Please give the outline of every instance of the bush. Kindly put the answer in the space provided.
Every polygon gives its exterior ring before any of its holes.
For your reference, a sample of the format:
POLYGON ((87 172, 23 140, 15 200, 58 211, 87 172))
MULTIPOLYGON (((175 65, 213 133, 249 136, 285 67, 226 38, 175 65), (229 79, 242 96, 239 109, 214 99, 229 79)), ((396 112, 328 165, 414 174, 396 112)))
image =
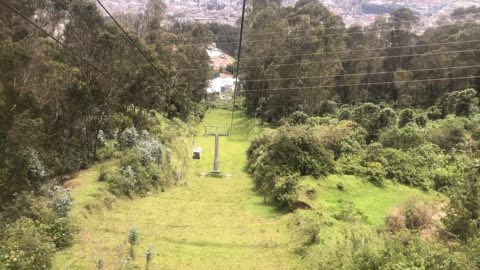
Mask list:
POLYGON ((70 246, 77 231, 76 227, 68 215, 73 204, 68 190, 61 187, 55 187, 48 192, 48 196, 37 196, 32 193, 19 194, 10 207, 7 208, 4 214, 8 222, 14 222, 19 219, 26 218, 33 220, 44 230, 55 245, 59 249, 70 246))
POLYGON ((338 119, 342 121, 343 120, 350 120, 352 116, 352 114, 350 108, 341 108, 338 114, 338 119))
POLYGON ((306 124, 308 117, 308 115, 302 111, 296 111, 290 115, 290 123, 292 123, 294 125, 302 125, 306 124))
POLYGON ((388 163, 387 170, 387 178, 393 179, 403 184, 412 186, 419 187, 426 189, 430 188, 430 183, 428 177, 428 171, 426 168, 422 167, 417 164, 413 155, 416 153, 413 150, 409 153, 399 150, 389 148, 385 150, 385 157, 388 163))
POLYGON ((318 126, 331 125, 335 125, 339 122, 337 118, 327 116, 325 117, 312 117, 308 118, 306 124, 310 126, 318 126))
POLYGON ((380 107, 374 104, 370 103, 365 103, 361 105, 354 108, 352 112, 352 119, 363 127, 367 130, 368 134, 372 136, 376 135, 380 126, 379 120, 380 114, 380 107))
POLYGON ((99 148, 106 146, 107 141, 106 138, 105 134, 103 130, 99 130, 97 137, 97 143, 99 148))
POLYGON ((104 147, 100 148, 97 152, 97 159, 100 161, 105 161, 114 157, 117 150, 115 146, 115 142, 113 141, 107 141, 104 147))
POLYGON ((441 97, 440 102, 440 106, 442 109, 443 115, 454 114, 458 116, 463 116, 468 117, 475 114, 479 112, 479 102, 478 98, 477 91, 473 89, 468 89, 461 91, 457 91, 446 93, 441 97))
POLYGON ((282 206, 291 206, 296 198, 296 184, 298 176, 303 176, 310 175, 316 177, 324 176, 333 171, 334 167, 333 159, 333 155, 323 147, 318 137, 312 132, 302 127, 284 127, 274 131, 260 136, 252 142, 247 152, 248 166, 248 171, 252 176, 255 183, 256 187, 265 197, 270 196, 282 206))
POLYGON ((368 181, 376 186, 381 187, 383 187, 384 183, 384 178, 386 174, 385 170, 382 164, 377 162, 371 162, 367 167, 366 172, 366 176, 368 181))
POLYGON ((297 252, 303 252, 304 248, 319 242, 319 235, 322 223, 322 215, 316 210, 299 210, 292 214, 289 221, 288 226, 293 233, 295 242, 297 243, 297 252))
POLYGON ((379 139, 383 146, 393 148, 399 149, 406 150, 416 147, 424 143, 426 139, 423 133, 412 126, 409 125, 402 128, 393 127, 386 130, 380 134, 379 139))
POLYGON ((416 231, 430 230, 436 226, 434 217, 436 214, 436 207, 430 203, 416 199, 412 199, 408 201, 399 209, 393 214, 386 219, 386 225, 390 232, 399 232, 405 229, 416 231))
POLYGON ((405 109, 401 111, 399 115, 399 120, 398 125, 400 128, 404 127, 409 123, 413 122, 414 120, 414 111, 411 109, 405 109))
POLYGON ((425 127, 428 121, 428 120, 427 116, 426 116, 422 114, 421 115, 417 115, 414 120, 416 124, 420 127, 425 127))
POLYGON ((379 125, 382 129, 390 127, 395 126, 397 121, 397 116, 395 111, 391 108, 385 108, 381 110, 379 116, 379 125))
POLYGON ((55 245, 52 238, 47 233, 41 224, 25 217, 22 217, 12 224, 7 226, 2 236, 0 244, 0 261, 5 268, 1 269, 30 269, 34 270, 39 269, 50 269, 55 250, 55 245))
POLYGON ((339 158, 336 162, 336 168, 339 173, 347 175, 351 175, 364 176, 365 174, 365 168, 362 164, 362 160, 361 160, 363 155, 359 154, 356 154, 352 155, 346 155, 339 158))
POLYGON ((330 115, 335 115, 337 111, 338 107, 336 102, 328 100, 329 101, 322 101, 321 100, 318 114, 321 116, 330 115))
POLYGON ((144 165, 151 163, 160 164, 162 161, 163 148, 160 142, 154 138, 147 132, 143 130, 142 134, 141 139, 138 143, 137 148, 141 156, 142 161, 144 165))
POLYGON ((454 245, 443 244, 442 242, 421 240, 421 237, 408 231, 404 231, 395 235, 387 234, 378 234, 373 229, 366 226, 358 225, 354 226, 350 225, 341 231, 341 237, 338 237, 328 245, 324 245, 312 251, 306 255, 304 260, 307 264, 306 269, 320 269, 331 270, 338 269, 359 270, 382 269, 388 270, 413 269, 450 270, 472 269, 476 269, 473 262, 469 260, 465 253, 462 252, 454 245))
POLYGON ((465 141, 465 124, 464 119, 451 117, 448 118, 429 123, 426 128, 427 138, 429 141, 439 146, 443 149, 449 151, 456 147, 460 144, 465 141))
POLYGON ((173 170, 170 165, 166 163, 158 164, 151 162, 146 162, 145 153, 136 148, 135 148, 124 154, 124 155, 120 162, 120 168, 111 173, 107 177, 107 181, 109 185, 109 190, 114 194, 118 196, 125 195, 131 198, 135 195, 145 196, 150 191, 157 191, 161 188, 173 182, 174 178, 173 174, 173 170))
POLYGON ((127 127, 121 134, 118 140, 120 148, 125 149, 130 148, 137 145, 140 137, 135 127, 127 127))
POLYGON ((365 147, 366 141, 367 131, 358 124, 354 122, 348 121, 341 121, 339 124, 317 127, 315 133, 318 137, 322 145, 328 150, 332 151, 334 154, 334 158, 337 159, 344 155, 348 155, 357 154, 365 147))
POLYGON ((302 127, 294 127, 290 128, 282 128, 277 131, 269 145, 264 148, 264 152, 261 158, 261 161, 283 168, 285 172, 297 173, 302 176, 309 175, 317 177, 326 175, 333 171, 334 166, 332 158, 332 154, 323 147, 321 142, 317 136, 310 131, 302 127))
POLYGON ((346 222, 350 223, 363 222, 367 221, 367 217, 362 213, 362 211, 355 207, 355 204, 351 202, 345 201, 341 201, 339 205, 340 208, 341 209, 332 216, 337 220, 346 222))
POLYGON ((480 168, 476 167, 471 169, 457 188, 450 192, 449 197, 450 201, 447 210, 447 214, 442 220, 449 232, 450 232, 458 236, 461 240, 466 241, 480 237, 480 180, 480 168))
POLYGON ((284 208, 293 209, 293 207, 298 198, 298 191, 297 193, 299 179, 298 175, 287 175, 279 177, 275 180, 274 188, 271 192, 274 199, 276 201, 279 208, 284 208))

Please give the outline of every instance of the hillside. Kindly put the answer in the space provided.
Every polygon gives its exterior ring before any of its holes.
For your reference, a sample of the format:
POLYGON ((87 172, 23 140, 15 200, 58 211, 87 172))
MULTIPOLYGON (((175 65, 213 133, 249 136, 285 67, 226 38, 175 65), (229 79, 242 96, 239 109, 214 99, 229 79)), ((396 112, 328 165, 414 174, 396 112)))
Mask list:
MULTIPOLYGON (((293 253, 289 228, 287 224, 291 214, 278 211, 274 206, 263 204, 263 198, 252 189, 253 183, 244 171, 246 150, 255 130, 254 121, 242 117, 240 111, 236 113, 232 138, 221 138, 220 167, 225 174, 231 174, 231 180, 199 176, 212 170, 213 137, 202 137, 204 125, 228 126, 231 112, 223 110, 212 110, 207 112, 204 122, 199 125, 195 145, 203 147, 203 158, 199 161, 192 161, 186 182, 165 192, 131 200, 126 198, 119 198, 110 211, 101 200, 107 193, 104 183, 96 181, 103 165, 110 169, 116 165, 114 161, 97 165, 82 173, 74 180, 77 184, 71 193, 75 202, 72 212, 79 225, 80 230, 73 246, 59 253, 55 258, 54 269, 92 269, 99 260, 103 261, 106 269, 113 269, 123 262, 129 270, 144 266, 144 255, 149 248, 153 248, 155 255, 150 269, 290 269, 298 266, 299 258, 293 253), (136 248, 137 260, 128 263, 124 260, 128 255, 127 236, 133 226, 140 232, 140 245, 136 248)), ((367 224, 380 225, 393 208, 414 196, 425 197, 424 193, 404 186, 390 185, 383 190, 353 177, 332 176, 324 180, 312 180, 319 190, 318 205, 330 213, 335 211, 339 199, 354 201, 369 218, 367 224), (339 181, 345 181, 347 192, 341 193, 332 187, 339 181)))

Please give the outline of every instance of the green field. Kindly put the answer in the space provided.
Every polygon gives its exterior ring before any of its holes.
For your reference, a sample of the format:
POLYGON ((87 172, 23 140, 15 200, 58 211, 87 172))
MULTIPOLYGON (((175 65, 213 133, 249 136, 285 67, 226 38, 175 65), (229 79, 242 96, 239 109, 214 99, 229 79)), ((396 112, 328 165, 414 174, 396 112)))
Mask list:
MULTIPOLYGON (((203 125, 229 126, 231 113, 224 110, 209 110, 203 124, 198 127, 197 137, 190 143, 203 147, 203 158, 199 161, 192 160, 187 173, 185 185, 174 187, 162 193, 132 200, 124 198, 118 200, 109 211, 99 199, 108 196, 105 184, 97 181, 101 165, 110 168, 115 167, 115 161, 93 167, 81 173, 74 181, 77 185, 72 191, 75 204, 72 213, 79 224, 80 229, 73 246, 59 253, 55 258, 54 269, 95 269, 95 262, 101 258, 105 263, 104 269, 134 269, 145 269, 144 254, 149 247, 153 248, 155 255, 150 269, 284 269, 301 268, 300 260, 292 251, 290 235, 286 226, 288 215, 277 211, 273 206, 265 205, 262 197, 255 193, 252 182, 244 170, 246 162, 245 151, 256 130, 254 121, 242 117, 240 112, 235 114, 233 135, 228 138, 221 138, 220 169, 232 178, 216 178, 200 176, 211 172, 213 159, 214 137, 203 137, 203 125), (140 243, 136 250, 136 260, 127 263, 128 251, 127 239, 129 230, 132 226, 140 231, 140 243)), ((353 201, 368 217, 368 223, 378 226, 395 206, 413 196, 434 197, 416 190, 392 184, 382 190, 351 176, 331 176, 322 180, 309 180, 319 191, 315 203, 328 212, 333 212, 339 199, 353 201), (338 191, 335 187, 338 181, 344 182, 347 191, 338 191)))

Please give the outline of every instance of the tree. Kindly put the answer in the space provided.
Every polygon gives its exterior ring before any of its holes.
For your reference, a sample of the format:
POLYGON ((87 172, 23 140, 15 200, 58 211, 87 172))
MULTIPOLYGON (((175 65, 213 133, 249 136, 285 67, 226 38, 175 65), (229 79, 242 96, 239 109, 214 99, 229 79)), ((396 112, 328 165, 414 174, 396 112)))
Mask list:
POLYGON ((466 175, 463 182, 458 189, 454 190, 450 195, 450 203, 447 209, 447 214, 443 221, 449 231, 457 236, 462 240, 465 241, 479 237, 480 229, 480 171, 479 166, 477 163, 466 175))

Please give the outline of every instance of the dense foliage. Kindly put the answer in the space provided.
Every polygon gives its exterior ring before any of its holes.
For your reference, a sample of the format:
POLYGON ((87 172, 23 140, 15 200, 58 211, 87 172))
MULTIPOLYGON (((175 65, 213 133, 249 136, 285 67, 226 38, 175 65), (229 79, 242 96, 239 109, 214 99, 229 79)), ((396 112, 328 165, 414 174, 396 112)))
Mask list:
POLYGON ((22 1, 7 1, 22 14, 56 37, 77 54, 98 68, 98 71, 50 39, 4 5, 0 5, 0 135, 0 269, 49 269, 54 251, 70 246, 76 229, 69 215, 71 201, 66 191, 59 187, 77 171, 88 167, 94 162, 114 157, 117 150, 126 151, 116 178, 105 173, 102 178, 110 183, 110 188, 115 194, 142 195, 151 190, 159 189, 174 181, 175 172, 171 160, 171 152, 176 150, 166 126, 175 124, 184 129, 179 119, 187 121, 202 115, 201 100, 210 75, 207 48, 211 39, 202 39, 195 47, 182 45, 183 40, 206 36, 207 26, 191 24, 180 33, 175 33, 160 26, 166 6, 159 0, 146 1, 147 13, 139 15, 117 15, 118 19, 155 68, 132 46, 117 26, 99 11, 94 1, 80 0, 26 0, 22 1))

